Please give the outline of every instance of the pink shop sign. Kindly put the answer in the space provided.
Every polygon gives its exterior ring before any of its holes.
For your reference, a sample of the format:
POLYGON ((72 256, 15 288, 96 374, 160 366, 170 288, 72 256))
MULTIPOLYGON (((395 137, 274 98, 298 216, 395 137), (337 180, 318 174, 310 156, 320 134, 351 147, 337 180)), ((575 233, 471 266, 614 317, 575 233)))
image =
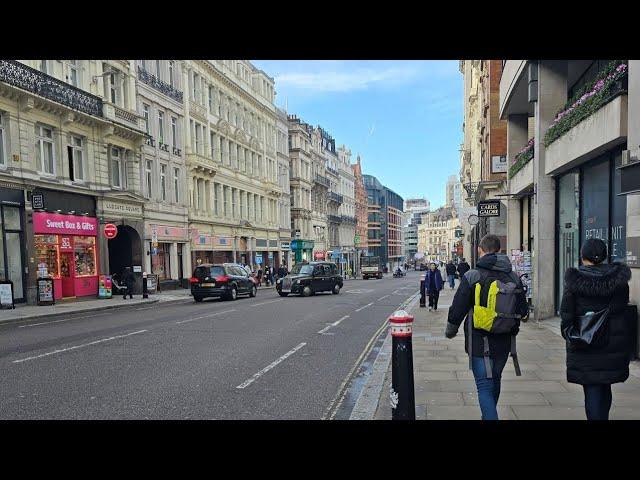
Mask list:
POLYGON ((81 216, 57 214, 56 213, 34 212, 33 217, 34 234, 66 234, 90 236, 97 236, 98 231, 96 218, 81 216))

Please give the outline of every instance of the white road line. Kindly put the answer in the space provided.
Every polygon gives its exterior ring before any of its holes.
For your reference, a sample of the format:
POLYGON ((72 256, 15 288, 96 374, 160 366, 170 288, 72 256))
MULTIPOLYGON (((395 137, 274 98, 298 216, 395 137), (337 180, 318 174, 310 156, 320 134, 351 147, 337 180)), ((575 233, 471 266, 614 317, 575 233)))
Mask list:
POLYGON ((336 326, 344 320, 350 317, 348 316, 350 315, 346 315, 340 319, 339 320, 328 325, 320 331, 319 330, 318 334, 323 334, 329 329, 332 327, 336 326))
POLYGON ((370 303, 366 305, 364 305, 364 306, 360 308, 355 310, 355 312, 359 312, 364 309, 367 308, 367 307, 372 305, 374 303, 370 303))
POLYGON ((107 338, 88 343, 54 351, 39 355, 13 361, 13 363, 19 363, 48 356, 51 355, 77 349, 88 346, 96 344, 130 336, 142 333, 147 332, 147 329, 138 331, 122 335, 107 338))
POLYGON ((386 295, 382 297, 377 300, 380 301, 390 296, 391 295, 386 295))
POLYGON ((265 373, 273 368, 290 356, 307 344, 304 342, 298 345, 288 352, 286 353, 266 367, 255 374, 252 377, 236 387, 238 389, 244 389, 260 377, 265 373))
POLYGON ((231 310, 224 311, 206 315, 198 317, 191 318, 186 320, 176 322, 176 324, 181 324, 201 319, 209 318, 220 315, 233 312, 237 311, 235 309, 231 309, 231 310))
POLYGON ((104 315, 108 314, 106 313, 100 313, 102 314, 89 315, 63 319, 54 321, 36 323, 32 324, 28 324, 19 326, 18 328, 22 328, 31 327, 50 324, 63 322, 80 319, 87 318, 91 318, 104 315))
POLYGON ((271 301, 259 303, 251 305, 253 307, 264 305, 272 303, 280 302, 284 300, 280 299, 276 299, 271 301))

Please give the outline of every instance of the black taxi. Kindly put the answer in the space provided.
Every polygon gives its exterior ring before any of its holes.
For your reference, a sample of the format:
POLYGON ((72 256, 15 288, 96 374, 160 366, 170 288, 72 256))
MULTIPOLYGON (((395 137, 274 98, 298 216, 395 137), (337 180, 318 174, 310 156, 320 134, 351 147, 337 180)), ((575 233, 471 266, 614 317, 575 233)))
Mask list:
POLYGON ((338 295, 343 285, 343 279, 338 273, 336 264, 329 262, 311 262, 296 264, 288 275, 283 278, 277 280, 276 289, 279 295, 284 297, 290 294, 298 294, 307 297, 319 292, 331 292, 338 295))

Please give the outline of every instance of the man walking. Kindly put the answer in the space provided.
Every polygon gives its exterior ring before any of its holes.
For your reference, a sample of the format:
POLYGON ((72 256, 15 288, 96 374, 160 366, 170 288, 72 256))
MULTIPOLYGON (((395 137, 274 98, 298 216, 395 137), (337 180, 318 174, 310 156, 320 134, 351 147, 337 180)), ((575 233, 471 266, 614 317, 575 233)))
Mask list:
POLYGON ((462 258, 460 263, 458 264, 457 271, 461 280, 463 276, 464 276, 466 272, 470 270, 470 265, 466 262, 464 258, 462 258))
POLYGON ((526 321, 528 314, 528 306, 523 286, 517 274, 513 270, 507 255, 497 253, 500 249, 500 241, 497 236, 489 234, 483 237, 478 247, 479 258, 475 268, 466 272, 460 279, 460 283, 449 311, 445 335, 448 339, 455 337, 462 322, 466 316, 465 331, 465 349, 470 359, 470 366, 474 375, 483 420, 498 420, 497 405, 501 384, 501 375, 509 355, 511 352, 516 369, 516 375, 520 375, 515 347, 515 337, 519 330, 520 320, 526 321))
POLYGON ((126 301, 127 293, 131 299, 133 299, 132 291, 134 285, 135 279, 130 267, 125 267, 121 278, 122 282, 126 285, 126 289, 123 297, 126 301))
POLYGON ((455 280, 456 268, 452 260, 448 260, 450 261, 446 264, 446 270, 447 276, 449 283, 451 289, 454 289, 455 285, 455 280))

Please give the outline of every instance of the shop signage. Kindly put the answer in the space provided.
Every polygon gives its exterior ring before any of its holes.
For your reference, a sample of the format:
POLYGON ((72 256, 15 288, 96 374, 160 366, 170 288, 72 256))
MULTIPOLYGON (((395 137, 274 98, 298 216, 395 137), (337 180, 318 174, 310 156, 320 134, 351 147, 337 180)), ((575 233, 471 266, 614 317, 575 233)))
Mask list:
POLYGON ((44 195, 42 194, 33 194, 32 197, 32 208, 35 209, 43 209, 45 208, 44 203, 44 195))
POLYGON ((143 216, 143 209, 141 205, 137 205, 127 204, 109 200, 103 202, 102 208, 105 214, 120 215, 126 215, 143 216))
POLYGON ((66 236, 62 236, 60 240, 61 240, 60 245, 60 251, 65 252, 69 252, 73 251, 73 249, 71 241, 71 237, 66 236))
POLYGON ((289 250, 290 248, 290 242, 281 242, 281 249, 284 250, 289 250))
POLYGON ((147 274, 147 289, 148 293, 156 293, 158 284, 158 275, 154 274, 147 274))
POLYGON ((640 268, 640 237, 628 237, 626 240, 626 262, 629 267, 634 268, 640 268))
POLYGON ((109 223, 104 226, 104 234, 107 239, 112 239, 116 237, 117 236, 118 230, 117 226, 111 223, 109 223))
POLYGON ((255 259, 255 263, 259 265, 262 264, 262 254, 260 253, 256 253, 255 259))
POLYGON ((142 266, 138 265, 139 266, 133 266, 133 272, 136 273, 141 273, 142 271, 142 266))
POLYGON ((314 252, 314 258, 317 259, 324 259, 326 254, 325 251, 321 250, 314 252))
POLYGON ((500 217, 500 200, 488 200, 486 201, 482 201, 478 203, 478 217, 500 217))
POLYGON ((506 173, 508 169, 507 164, 506 156, 492 156, 492 173, 506 173))
POLYGON ((13 282, 6 280, 0 282, 0 307, 7 307, 15 309, 13 293, 13 282))
POLYGON ((66 234, 90 236, 97 236, 97 219, 83 216, 57 214, 55 213, 33 212, 33 225, 34 233, 41 234, 66 234))
POLYGON ((53 278, 41 278, 37 280, 37 291, 38 305, 48 305, 55 304, 54 295, 54 282, 53 278))

